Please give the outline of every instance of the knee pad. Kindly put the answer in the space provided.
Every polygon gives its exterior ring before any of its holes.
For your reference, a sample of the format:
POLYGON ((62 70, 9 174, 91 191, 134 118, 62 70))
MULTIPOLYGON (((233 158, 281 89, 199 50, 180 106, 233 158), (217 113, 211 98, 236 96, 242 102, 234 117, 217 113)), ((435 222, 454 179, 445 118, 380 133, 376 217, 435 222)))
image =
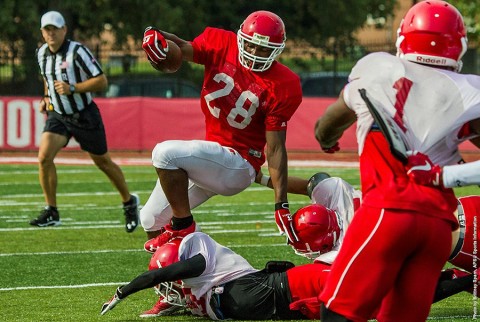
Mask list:
POLYGON ((141 225, 146 232, 153 231, 158 231, 163 227, 170 222, 171 215, 167 213, 155 215, 155 213, 144 207, 140 211, 139 218, 141 225))
POLYGON ((152 152, 152 163, 156 168, 165 169, 179 169, 174 163, 175 159, 180 156, 185 154, 183 151, 185 144, 183 141, 172 140, 168 141, 165 141, 156 145, 152 152))

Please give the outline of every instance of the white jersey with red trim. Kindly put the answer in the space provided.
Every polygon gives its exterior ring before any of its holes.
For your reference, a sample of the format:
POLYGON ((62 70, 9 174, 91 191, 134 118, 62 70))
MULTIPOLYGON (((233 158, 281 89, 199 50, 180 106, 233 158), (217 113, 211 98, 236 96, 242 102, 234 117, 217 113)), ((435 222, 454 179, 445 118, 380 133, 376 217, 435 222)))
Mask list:
MULTIPOLYGON (((326 207, 335 211, 341 230, 340 237, 331 251, 320 255, 313 261, 316 263, 321 263, 332 264, 336 257, 346 231, 354 215, 355 210, 360 206, 362 197, 361 192, 342 179, 337 177, 331 177, 320 182, 312 191, 312 202, 326 207)), ((457 215, 459 222, 460 236, 448 261, 453 265, 471 272, 480 266, 480 261, 479 256, 476 252, 476 244, 480 239, 480 229, 476 229, 476 225, 480 225, 479 212, 480 214, 480 196, 473 195, 473 196, 458 197, 458 206, 457 215)))
POLYGON ((179 260, 186 260, 198 254, 202 254, 206 261, 206 267, 204 271, 200 276, 186 279, 183 279, 184 287, 189 288, 191 294, 187 302, 193 314, 200 315, 207 315, 214 320, 218 319, 216 315, 212 310, 209 304, 212 292, 216 290, 220 292, 223 284, 258 271, 249 264, 246 259, 226 247, 219 244, 206 234, 201 232, 195 232, 184 237, 179 247, 179 260))
POLYGON ((462 74, 442 69, 425 66, 407 61, 387 53, 373 53, 359 60, 351 72, 349 78, 350 82, 345 86, 344 97, 346 103, 357 115, 357 134, 360 155, 363 148, 366 136, 373 124, 373 119, 359 93, 359 89, 367 88, 367 95, 374 104, 388 112, 404 132, 408 144, 411 150, 416 150, 428 155, 433 162, 442 166, 455 164, 462 160, 457 147, 461 142, 480 135, 469 132, 466 124, 470 121, 480 117, 480 76, 462 74))
POLYGON ((312 192, 312 201, 313 203, 322 205, 330 209, 335 211, 340 228, 340 235, 336 243, 331 251, 320 255, 314 261, 328 264, 332 264, 337 254, 344 237, 346 231, 353 217, 355 211, 359 206, 361 202, 361 192, 357 190, 343 179, 336 177, 332 177, 324 180, 315 186, 312 192))

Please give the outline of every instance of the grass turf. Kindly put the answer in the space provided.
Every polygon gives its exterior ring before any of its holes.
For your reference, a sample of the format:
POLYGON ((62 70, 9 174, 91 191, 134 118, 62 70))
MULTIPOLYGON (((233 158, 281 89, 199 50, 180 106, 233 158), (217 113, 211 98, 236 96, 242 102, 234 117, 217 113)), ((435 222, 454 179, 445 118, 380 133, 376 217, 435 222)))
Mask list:
MULTIPOLYGON (((2 321, 141 321, 138 315, 155 303, 156 297, 152 290, 145 290, 130 296, 105 316, 99 316, 101 304, 110 298, 117 286, 129 281, 147 268, 150 255, 142 250, 146 236, 141 227, 131 234, 126 233, 123 226, 123 216, 119 196, 106 177, 94 166, 58 165, 58 203, 63 226, 51 228, 38 228, 28 225, 29 220, 37 216, 44 203, 38 180, 38 171, 36 165, 0 165, 0 299, 2 321)), ((298 265, 308 261, 294 254, 290 247, 285 245, 285 238, 278 235, 273 218, 273 194, 271 190, 255 184, 250 188, 236 196, 228 197, 216 196, 194 210, 194 217, 204 230, 220 243, 230 247, 243 256, 255 267, 262 268, 268 260, 289 260, 298 265)), ((476 303, 469 293, 461 293, 432 306, 429 320, 456 321, 471 321, 476 303)), ((131 190, 140 194, 142 202, 146 201, 155 183, 155 173, 150 166, 122 166, 131 190)), ((325 171, 333 175, 342 177, 358 188, 358 169, 330 168, 291 168, 289 174, 306 178, 318 171, 325 171)), ((290 200, 292 211, 308 203, 308 197, 291 195, 290 200)), ((181 321, 204 320, 198 317, 177 315, 156 319, 164 321, 181 321)), ((478 187, 457 189, 458 195, 479 194, 478 187)))

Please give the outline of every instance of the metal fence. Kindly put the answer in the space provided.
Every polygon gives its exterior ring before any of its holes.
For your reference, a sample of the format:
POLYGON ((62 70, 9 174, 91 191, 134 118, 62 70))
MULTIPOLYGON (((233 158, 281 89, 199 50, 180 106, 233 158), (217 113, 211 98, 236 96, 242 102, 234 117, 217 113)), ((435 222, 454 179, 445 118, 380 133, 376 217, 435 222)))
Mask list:
MULTIPOLYGON (((367 46, 353 46, 343 51, 347 54, 340 56, 325 55, 321 50, 299 46, 289 46, 281 56, 281 61, 293 70, 298 73, 325 71, 349 71, 358 59, 370 52, 379 51, 395 52, 395 47, 390 43, 372 43, 367 46)), ((39 96, 43 91, 43 85, 36 64, 34 55, 29 55, 23 60, 13 57, 12 53, 0 48, 0 96, 39 96)), ((98 48, 93 52, 102 65, 105 73, 109 79, 122 78, 152 74, 158 74, 148 63, 142 50, 134 52, 108 51, 101 52, 98 48)), ((478 48, 470 48, 463 59, 464 65, 462 73, 480 74, 480 57, 478 48)), ((176 77, 188 79, 201 85, 204 70, 199 66, 192 64, 184 64, 180 71, 176 73, 176 77)))

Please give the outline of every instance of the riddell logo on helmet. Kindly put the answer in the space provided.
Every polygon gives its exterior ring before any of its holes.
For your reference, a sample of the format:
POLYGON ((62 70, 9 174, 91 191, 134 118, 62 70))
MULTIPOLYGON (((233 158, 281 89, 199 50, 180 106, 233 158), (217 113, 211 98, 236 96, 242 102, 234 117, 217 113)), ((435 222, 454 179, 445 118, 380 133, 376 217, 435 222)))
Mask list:
POLYGON ((254 33, 252 40, 253 40, 260 44, 268 44, 269 40, 270 37, 268 36, 261 35, 257 33, 254 33))
POLYGON ((418 56, 417 55, 416 60, 419 63, 427 64, 442 65, 447 65, 447 60, 444 58, 435 58, 418 56))

